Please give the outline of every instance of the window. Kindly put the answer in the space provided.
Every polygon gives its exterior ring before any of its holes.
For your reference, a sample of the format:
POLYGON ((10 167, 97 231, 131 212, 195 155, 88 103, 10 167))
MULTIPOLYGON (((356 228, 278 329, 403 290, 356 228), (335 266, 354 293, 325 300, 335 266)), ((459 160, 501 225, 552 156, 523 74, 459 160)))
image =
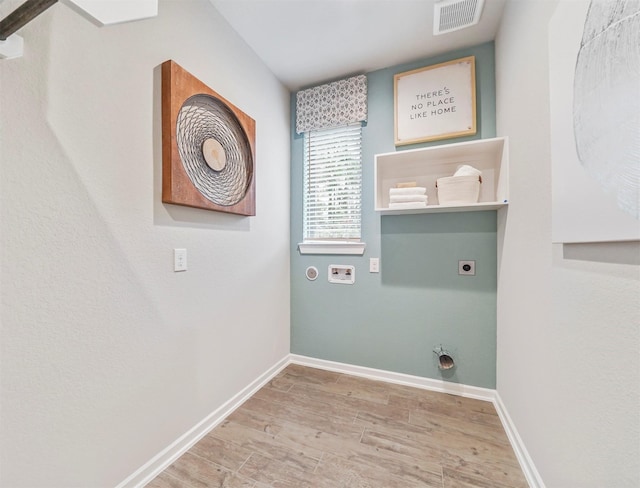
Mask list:
POLYGON ((304 182, 303 211, 303 236, 305 241, 322 240, 361 240, 361 199, 362 177, 361 140, 362 131, 361 122, 334 128, 304 132, 304 182))

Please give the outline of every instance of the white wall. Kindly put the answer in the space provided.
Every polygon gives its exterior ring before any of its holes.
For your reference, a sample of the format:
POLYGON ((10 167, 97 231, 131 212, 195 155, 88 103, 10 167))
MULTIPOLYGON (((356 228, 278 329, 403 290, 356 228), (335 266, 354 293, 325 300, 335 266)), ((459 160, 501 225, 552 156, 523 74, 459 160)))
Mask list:
MULTIPOLYGON (((289 94, 206 0, 161 1, 158 18, 100 29, 63 4, 57 4, 22 30, 26 46, 23 58, 0 62, 1 211, 2 279, 1 400, 1 487, 104 487, 116 485, 289 353, 289 94), (257 217, 249 218, 161 204, 160 64, 171 58, 257 120, 257 217), (173 249, 177 246, 188 249, 188 272, 173 273, 173 249)), ((0 4, 3 17, 22 1, 12 0, 0 4)))
POLYGON ((501 215, 501 246, 499 260, 497 389, 545 485, 558 488, 635 487, 640 485, 640 293, 637 243, 573 246, 551 245, 551 177, 547 29, 557 2, 508 1, 496 43, 498 135, 510 136, 511 183, 508 216, 501 215))

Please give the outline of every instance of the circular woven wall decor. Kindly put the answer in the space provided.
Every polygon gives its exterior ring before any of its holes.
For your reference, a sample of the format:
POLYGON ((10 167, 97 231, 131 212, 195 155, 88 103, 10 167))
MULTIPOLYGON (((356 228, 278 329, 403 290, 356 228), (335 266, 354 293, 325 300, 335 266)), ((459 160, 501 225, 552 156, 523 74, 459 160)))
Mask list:
POLYGON ((176 128, 176 143, 183 166, 192 183, 203 196, 215 204, 223 206, 232 206, 243 199, 251 183, 253 172, 253 158, 250 144, 246 134, 234 113, 221 101, 212 96, 204 94, 190 96, 183 104, 178 114, 176 128))

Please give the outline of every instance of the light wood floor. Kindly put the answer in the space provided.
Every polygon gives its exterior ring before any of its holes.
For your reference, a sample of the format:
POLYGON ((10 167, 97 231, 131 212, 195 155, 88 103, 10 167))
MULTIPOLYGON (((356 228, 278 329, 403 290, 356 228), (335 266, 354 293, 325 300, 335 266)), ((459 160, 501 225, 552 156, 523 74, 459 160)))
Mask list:
POLYGON ((147 486, 151 488, 191 488, 208 487, 245 488, 411 488, 418 487, 459 488, 482 488, 528 487, 492 403, 381 382, 297 365, 290 365, 147 486))

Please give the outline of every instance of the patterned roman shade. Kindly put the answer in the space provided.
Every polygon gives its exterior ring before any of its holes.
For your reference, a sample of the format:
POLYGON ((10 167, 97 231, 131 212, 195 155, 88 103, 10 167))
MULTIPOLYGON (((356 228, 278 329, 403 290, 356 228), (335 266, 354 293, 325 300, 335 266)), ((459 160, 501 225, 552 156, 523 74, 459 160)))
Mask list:
POLYGON ((350 78, 322 85, 298 92, 296 100, 296 133, 300 133, 340 126, 367 120, 367 79, 365 75, 360 75, 350 78))

